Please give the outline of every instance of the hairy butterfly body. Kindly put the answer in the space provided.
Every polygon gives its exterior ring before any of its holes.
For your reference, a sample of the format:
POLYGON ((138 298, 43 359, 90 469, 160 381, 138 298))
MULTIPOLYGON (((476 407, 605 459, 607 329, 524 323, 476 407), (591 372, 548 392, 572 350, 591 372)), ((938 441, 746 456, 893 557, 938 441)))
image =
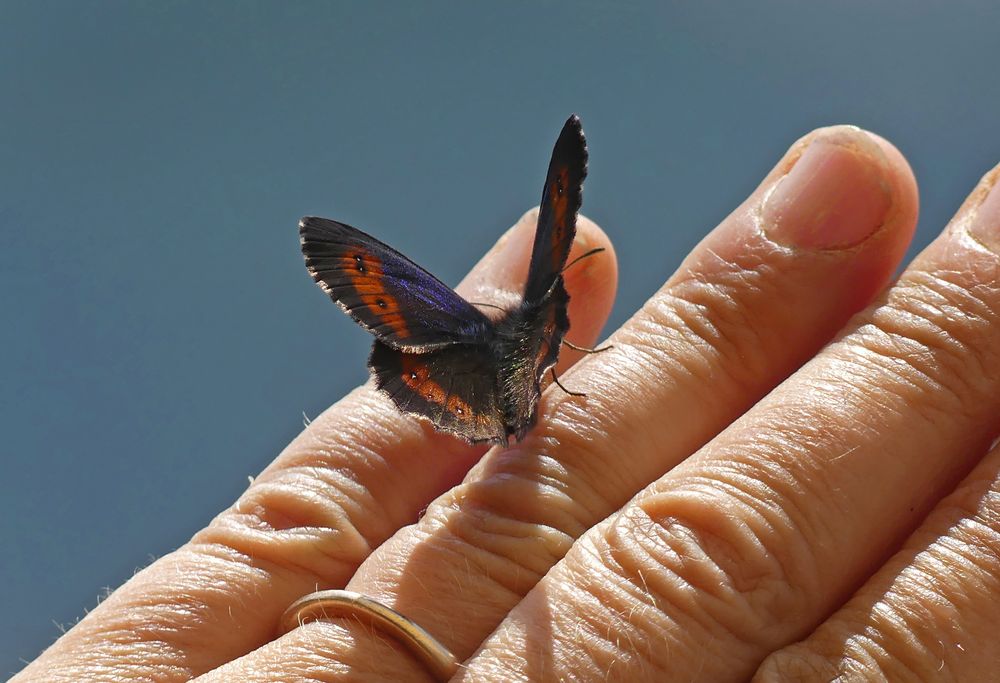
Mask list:
POLYGON ((507 443, 510 436, 520 440, 535 423, 543 376, 555 365, 569 322, 567 314, 568 296, 561 276, 576 232, 576 217, 582 203, 582 184, 587 172, 587 148, 579 118, 574 115, 567 120, 555 145, 544 186, 533 249, 522 301, 492 320, 442 282, 398 252, 356 228, 328 219, 307 216, 299 224, 307 270, 324 291, 376 337, 368 363, 378 388, 389 395, 400 410, 429 418, 438 429, 453 433, 471 442, 507 443))

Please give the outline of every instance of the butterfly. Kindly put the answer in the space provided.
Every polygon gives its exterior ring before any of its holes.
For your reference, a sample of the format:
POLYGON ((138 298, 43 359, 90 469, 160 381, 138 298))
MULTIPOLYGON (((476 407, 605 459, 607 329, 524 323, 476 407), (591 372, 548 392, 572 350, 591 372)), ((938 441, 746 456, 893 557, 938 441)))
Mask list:
MULTIPOLYGON (((309 216, 300 221, 300 238, 306 266, 316 283, 357 322, 376 336, 368 363, 377 388, 388 395, 401 411, 428 418, 437 429, 462 437, 471 443, 488 442, 506 445, 511 436, 520 441, 536 423, 542 380, 549 370, 558 384, 554 369, 562 343, 584 351, 563 339, 569 327, 567 308, 569 298, 562 276, 576 232, 576 217, 582 203, 582 184, 587 172, 588 151, 580 120, 575 114, 567 120, 554 147, 545 182, 528 273, 521 301, 492 319, 410 259, 361 230, 330 219, 309 216)), ((603 251, 595 248, 579 258, 603 251)))

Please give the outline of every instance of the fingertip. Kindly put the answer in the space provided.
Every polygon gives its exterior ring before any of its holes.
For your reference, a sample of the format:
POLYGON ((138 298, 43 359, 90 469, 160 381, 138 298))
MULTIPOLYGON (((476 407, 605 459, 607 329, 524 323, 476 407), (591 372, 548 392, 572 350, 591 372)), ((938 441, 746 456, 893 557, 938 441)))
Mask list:
MULTIPOLYGON (((516 303, 520 298, 528 272, 539 211, 537 206, 525 212, 498 240, 456 288, 465 298, 480 300, 501 306, 516 303)), ((567 270, 565 274, 566 287, 571 294, 593 296, 599 293, 601 300, 614 298, 617 282, 617 263, 614 248, 607 234, 594 222, 581 214, 577 220, 577 233, 567 263, 593 249, 605 250, 584 259, 567 270)))
MULTIPOLYGON (((601 227, 585 216, 579 215, 577 222, 577 236, 569 257, 568 263, 594 249, 605 250, 586 257, 567 269, 564 276, 567 290, 570 295, 569 309, 570 329, 566 337, 575 344, 588 347, 595 344, 612 310, 617 290, 617 260, 613 243, 601 227)), ((567 348, 560 358, 558 372, 563 371, 578 360, 582 354, 567 348)))
POLYGON ((878 260, 891 270, 902 259, 915 231, 919 209, 919 198, 916 179, 907 160, 897 147, 880 135, 853 125, 835 125, 815 129, 796 141, 760 184, 744 207, 756 212, 761 207, 772 209, 780 207, 794 184, 790 179, 800 180, 822 200, 825 195, 852 188, 847 197, 835 197, 834 207, 823 211, 809 211, 806 205, 804 215, 784 216, 786 223, 794 224, 791 234, 784 234, 780 228, 781 216, 776 217, 773 212, 761 216, 768 221, 768 234, 782 244, 810 248, 835 248, 850 253, 853 247, 861 247, 868 252, 878 252, 878 260), (818 228, 805 219, 809 216, 841 216, 844 230, 835 231, 820 219, 818 228), (832 161, 817 153, 810 153, 815 149, 840 150, 832 161), (823 168, 838 177, 833 178, 817 175, 823 168), (806 163, 821 157, 822 164, 806 163), (809 168, 796 173, 801 164, 809 168))
POLYGON ((919 211, 919 191, 917 181, 908 160, 897 147, 881 135, 862 129, 878 146, 885 158, 886 179, 889 184, 893 200, 893 205, 885 224, 894 228, 895 237, 902 243, 903 250, 908 246, 916 227, 919 211))
POLYGON ((589 296, 599 292, 603 298, 614 299, 617 283, 617 258, 613 243, 603 229, 592 220, 581 214, 577 220, 577 234, 567 262, 572 263, 576 259, 595 249, 604 250, 584 258, 566 270, 565 277, 567 288, 571 295, 575 292, 580 295, 585 290, 589 296))
POLYGON ((472 269, 457 287, 456 291, 468 300, 474 300, 502 306, 514 303, 519 295, 527 274, 538 212, 536 207, 525 213, 505 232, 472 269))

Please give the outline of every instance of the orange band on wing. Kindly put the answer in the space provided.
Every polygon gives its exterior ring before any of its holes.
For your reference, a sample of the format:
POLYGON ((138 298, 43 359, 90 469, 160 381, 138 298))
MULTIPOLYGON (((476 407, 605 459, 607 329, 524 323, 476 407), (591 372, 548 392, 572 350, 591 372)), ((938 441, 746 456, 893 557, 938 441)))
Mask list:
POLYGON ((385 289, 383 282, 384 274, 381 261, 369 252, 357 247, 342 257, 342 266, 362 302, 379 321, 390 328, 397 337, 404 339, 411 336, 397 299, 385 289))
POLYGON ((402 371, 401 376, 405 384, 425 399, 444 407, 460 419, 467 420, 473 418, 473 410, 466 402, 454 394, 448 395, 440 384, 430 378, 428 365, 408 354, 403 354, 401 359, 402 371))
MULTIPOLYGON (((558 260, 564 255, 559 246, 563 241, 569 216, 569 196, 567 191, 569 182, 569 169, 564 166, 558 170, 558 175, 555 181, 549 187, 549 200, 552 206, 553 214, 553 227, 551 235, 551 246, 553 258, 558 260)), ((558 269, 562 266, 562 262, 553 262, 552 269, 558 269)))

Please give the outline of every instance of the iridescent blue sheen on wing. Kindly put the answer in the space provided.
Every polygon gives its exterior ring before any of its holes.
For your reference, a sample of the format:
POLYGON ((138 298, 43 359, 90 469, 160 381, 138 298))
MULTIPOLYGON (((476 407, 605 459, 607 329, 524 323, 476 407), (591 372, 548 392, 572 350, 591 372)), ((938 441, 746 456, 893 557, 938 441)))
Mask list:
POLYGON ((404 292, 407 299, 422 304, 407 311, 415 319, 425 320, 431 326, 435 325, 442 315, 452 316, 458 324, 459 329, 454 331, 460 335, 473 334, 481 315, 478 311, 451 289, 411 261, 394 258, 392 253, 382 253, 382 259, 384 275, 387 289, 404 292))
POLYGON ((423 351, 456 343, 470 343, 488 341, 494 327, 481 312, 428 272, 387 245, 351 226, 324 218, 306 217, 300 223, 300 235, 307 268, 317 283, 358 322, 389 346, 402 350, 423 351))

